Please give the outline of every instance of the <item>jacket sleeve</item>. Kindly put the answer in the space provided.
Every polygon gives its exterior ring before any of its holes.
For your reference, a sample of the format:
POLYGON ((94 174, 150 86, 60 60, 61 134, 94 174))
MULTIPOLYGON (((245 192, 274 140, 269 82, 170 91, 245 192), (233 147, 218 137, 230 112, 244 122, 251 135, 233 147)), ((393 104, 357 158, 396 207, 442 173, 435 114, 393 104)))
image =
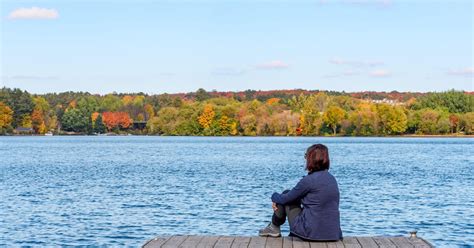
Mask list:
POLYGON ((298 200, 305 196, 309 191, 309 185, 307 182, 306 177, 302 178, 293 189, 285 193, 280 194, 278 193, 273 193, 272 198, 271 196, 272 201, 278 204, 285 205, 296 200, 298 200))

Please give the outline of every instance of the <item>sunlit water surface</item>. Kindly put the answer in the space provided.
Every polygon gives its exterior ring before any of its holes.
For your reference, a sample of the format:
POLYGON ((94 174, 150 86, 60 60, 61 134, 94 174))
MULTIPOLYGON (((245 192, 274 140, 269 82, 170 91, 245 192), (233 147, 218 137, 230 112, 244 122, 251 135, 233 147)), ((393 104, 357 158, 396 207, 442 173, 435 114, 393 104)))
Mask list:
POLYGON ((438 246, 474 246, 474 178, 473 139, 464 138, 332 138, 168 137, 0 137, 0 246, 37 245, 89 245, 138 246, 156 235, 182 234, 229 235, 256 235, 258 229, 267 224, 272 213, 270 198, 272 192, 291 188, 304 174, 304 151, 312 143, 324 143, 330 148, 331 172, 338 178, 341 194, 341 222, 344 235, 407 235, 410 230, 418 230, 419 235, 438 246))

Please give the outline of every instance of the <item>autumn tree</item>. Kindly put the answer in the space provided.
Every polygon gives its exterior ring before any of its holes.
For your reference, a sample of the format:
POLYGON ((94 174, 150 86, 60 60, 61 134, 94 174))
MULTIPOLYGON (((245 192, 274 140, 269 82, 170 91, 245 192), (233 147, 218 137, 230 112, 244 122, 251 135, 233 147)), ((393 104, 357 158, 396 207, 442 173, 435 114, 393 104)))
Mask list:
POLYGON ((33 130, 34 128, 35 133, 40 134, 44 134, 46 131, 46 126, 44 120, 42 111, 39 108, 35 108, 31 116, 32 124, 33 130))
POLYGON ((4 133, 8 130, 7 129, 11 128, 11 124, 13 119, 13 112, 10 107, 5 104, 2 102, 0 102, 0 133, 4 133))
POLYGON ((373 104, 366 102, 359 104, 356 109, 350 113, 349 118, 350 122, 353 124, 355 129, 353 134, 366 136, 367 135, 373 135, 377 134, 378 130, 378 117, 376 108, 373 104))
POLYGON ((155 111, 152 105, 151 104, 147 104, 145 105, 144 106, 144 110, 145 114, 144 119, 145 120, 147 121, 155 116, 155 111))
POLYGON ((393 106, 386 104, 381 104, 377 106, 377 110, 380 128, 383 134, 396 134, 403 133, 407 128, 407 117, 402 107, 397 106, 393 106))
POLYGON ((126 129, 130 127, 132 123, 132 121, 128 113, 124 112, 105 112, 103 113, 102 114, 103 122, 105 125, 108 131, 117 131, 120 129, 126 129))
POLYGON ((462 115, 461 114, 460 123, 460 129, 464 131, 467 134, 474 134, 474 112, 469 112, 462 115))
POLYGON ((336 135, 338 126, 340 125, 345 117, 345 112, 342 108, 335 106, 330 106, 324 114, 323 117, 324 122, 333 130, 333 134, 336 135))
POLYGON ((9 106, 9 107, 13 112, 13 117, 11 125, 15 128, 18 127, 23 126, 22 123, 23 120, 33 112, 34 104, 31 95, 27 91, 23 91, 19 89, 14 89, 2 88, 0 91, 0 101, 9 106))
POLYGON ((214 110, 212 105, 208 104, 206 104, 201 114, 198 119, 199 124, 205 129, 208 129, 211 125, 212 121, 214 120, 215 114, 214 110))
POLYGON ((153 134, 176 135, 176 128, 178 123, 177 121, 179 118, 179 112, 177 108, 173 107, 165 107, 159 110, 156 116, 147 121, 147 128, 149 133, 153 134))

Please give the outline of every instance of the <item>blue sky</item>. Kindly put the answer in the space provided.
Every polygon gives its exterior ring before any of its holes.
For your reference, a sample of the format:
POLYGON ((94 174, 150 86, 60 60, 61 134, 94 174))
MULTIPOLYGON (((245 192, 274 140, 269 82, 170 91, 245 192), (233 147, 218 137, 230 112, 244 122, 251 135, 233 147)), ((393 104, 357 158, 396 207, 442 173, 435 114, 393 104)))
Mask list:
POLYGON ((72 91, 87 91, 95 93, 122 92, 172 93, 194 91, 199 88, 220 91, 286 89, 311 89, 357 91, 373 90, 380 91, 439 91, 453 89, 473 91, 473 5, 471 1, 401 1, 391 0, 303 1, 106 1, 37 1, 1 0, 1 86, 18 87, 35 93, 72 91))

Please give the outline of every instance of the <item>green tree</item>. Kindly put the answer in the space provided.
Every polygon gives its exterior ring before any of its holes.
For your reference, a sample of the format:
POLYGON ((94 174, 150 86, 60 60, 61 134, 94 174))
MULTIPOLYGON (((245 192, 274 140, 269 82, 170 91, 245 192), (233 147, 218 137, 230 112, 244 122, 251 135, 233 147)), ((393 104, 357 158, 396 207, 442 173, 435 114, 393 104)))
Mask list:
POLYGON ((197 101, 204 101, 210 98, 210 94, 205 90, 202 88, 200 88, 196 91, 195 96, 197 101))
POLYGON ((27 91, 23 91, 19 89, 13 89, 13 90, 6 88, 2 88, 0 92, 0 100, 10 107, 13 111, 13 119, 11 125, 15 128, 20 126, 24 116, 29 115, 33 112, 34 104, 31 95, 27 91))
POLYGON ((106 131, 106 127, 103 122, 103 119, 101 114, 99 114, 95 120, 93 127, 93 131, 96 133, 100 134, 101 133, 105 133, 106 131))
POLYGON ((79 109, 68 109, 64 114, 61 121, 62 123, 62 127, 65 131, 69 131, 87 133, 90 121, 90 117, 89 116, 85 116, 79 109))
POLYGON ((147 123, 147 128, 150 134, 177 135, 176 128, 178 123, 179 115, 179 110, 174 107, 165 107, 160 110, 156 116, 150 119, 147 123))
POLYGON ((443 108, 447 108, 450 113, 459 113, 474 112, 474 95, 465 93, 460 91, 451 90, 446 92, 436 93, 429 93, 419 99, 413 107, 417 109, 429 108, 434 109, 443 108))
POLYGON ((112 112, 119 111, 123 104, 120 98, 120 97, 117 96, 113 94, 108 94, 103 98, 101 103, 100 104, 100 108, 101 112, 105 112, 108 111, 112 112))

